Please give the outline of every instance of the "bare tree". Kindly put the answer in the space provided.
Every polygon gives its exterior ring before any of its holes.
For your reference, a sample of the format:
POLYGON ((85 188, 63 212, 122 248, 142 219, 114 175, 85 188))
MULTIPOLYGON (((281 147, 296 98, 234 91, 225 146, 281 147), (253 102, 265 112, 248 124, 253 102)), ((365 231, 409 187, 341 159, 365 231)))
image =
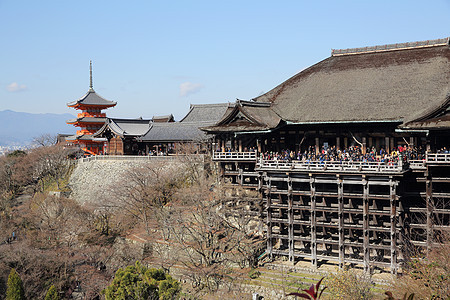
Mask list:
POLYGON ((178 187, 183 181, 183 173, 172 166, 169 166, 161 162, 150 163, 128 170, 123 177, 119 178, 120 183, 114 184, 113 191, 113 196, 123 210, 141 222, 142 222, 148 235, 151 231, 151 227, 155 227, 157 219, 160 214, 161 209, 171 201, 178 187))
POLYGON ((33 138, 32 144, 37 146, 40 147, 48 147, 53 146, 57 144, 57 135, 46 133, 48 134, 43 134, 39 136, 33 138))
POLYGON ((35 180, 41 183, 42 192, 45 188, 44 184, 48 179, 56 184, 59 191, 60 187, 60 181, 67 175, 70 170, 71 164, 70 160, 67 157, 67 153, 62 145, 54 145, 56 146, 38 148, 34 150, 30 153, 29 158, 33 160, 34 164, 34 169, 33 176, 35 180))
POLYGON ((247 222, 244 216, 238 221, 229 219, 221 212, 222 202, 219 194, 206 182, 186 188, 178 196, 176 207, 171 215, 171 243, 184 251, 179 260, 184 266, 186 271, 185 275, 189 277, 194 287, 198 290, 205 289, 209 291, 216 291, 222 284, 232 283, 239 273, 239 267, 248 266, 248 262, 253 260, 257 249, 261 244, 260 239, 254 235, 245 231, 243 224, 247 222))

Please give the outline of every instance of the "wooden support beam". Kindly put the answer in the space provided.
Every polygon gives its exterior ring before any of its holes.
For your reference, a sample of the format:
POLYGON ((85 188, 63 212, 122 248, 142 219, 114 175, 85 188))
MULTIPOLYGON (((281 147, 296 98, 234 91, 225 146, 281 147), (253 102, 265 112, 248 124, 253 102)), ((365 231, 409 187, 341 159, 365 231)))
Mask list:
POLYGON ((268 188, 268 190, 266 198, 267 208, 267 253, 270 259, 273 260, 273 254, 272 225, 272 218, 271 197, 271 191, 270 193, 271 187, 271 181, 269 177, 268 188))
POLYGON ((427 251, 430 251, 433 243, 433 205, 433 200, 432 185, 433 187, 432 180, 432 176, 431 171, 429 166, 427 166, 427 170, 425 175, 426 177, 426 232, 426 239, 427 251))
POLYGON ((317 136, 315 139, 315 152, 317 156, 320 152, 320 146, 319 139, 317 136))
POLYGON ((316 198, 315 191, 316 193, 315 184, 315 178, 311 173, 310 175, 310 179, 311 201, 311 210, 310 214, 311 228, 311 260, 312 266, 313 268, 317 268, 317 244, 316 239, 317 241, 316 228, 316 198))
POLYGON ((390 154, 391 151, 389 150, 391 150, 390 145, 390 139, 389 137, 385 137, 385 149, 388 154, 390 154))
POLYGON ((397 274, 397 236, 396 229, 397 225, 396 198, 396 189, 397 183, 393 181, 392 176, 390 179, 390 235, 391 243, 390 247, 391 261, 391 273, 397 274))
POLYGON ((362 154, 366 154, 367 148, 367 139, 364 135, 364 137, 362 137, 362 154))
POLYGON ((241 185, 242 186, 244 182, 244 179, 242 166, 239 165, 239 169, 238 170, 239 174, 238 177, 238 181, 239 185, 241 185))
POLYGON ((364 254, 363 261, 364 269, 367 273, 370 269, 370 262, 369 239, 369 200, 368 202, 369 186, 367 181, 364 177, 362 181, 363 187, 363 256, 364 254))
POLYGON ((292 184, 290 174, 288 174, 288 196, 287 194, 288 200, 288 223, 289 221, 288 228, 288 234, 289 238, 288 242, 289 254, 289 261, 293 263, 294 264, 295 263, 294 250, 294 216, 293 205, 292 184))
POLYGON ((338 220, 339 248, 339 267, 341 270, 344 266, 345 262, 345 248, 344 241, 345 240, 344 233, 344 215, 343 210, 344 212, 343 181, 338 175, 337 181, 338 187, 338 220))

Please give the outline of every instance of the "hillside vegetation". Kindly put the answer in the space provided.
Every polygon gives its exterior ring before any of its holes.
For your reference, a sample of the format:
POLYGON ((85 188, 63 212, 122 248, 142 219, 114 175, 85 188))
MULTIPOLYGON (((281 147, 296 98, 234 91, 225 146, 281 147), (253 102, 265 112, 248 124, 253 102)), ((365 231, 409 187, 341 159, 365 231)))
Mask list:
MULTIPOLYGON (((245 212, 257 205, 258 196, 253 192, 236 189, 231 193, 216 182, 214 175, 203 172, 203 161, 186 159, 178 164, 159 162, 142 163, 109 177, 102 189, 91 195, 92 201, 78 201, 72 197, 69 183, 76 161, 67 159, 67 152, 60 146, 48 146, 27 152, 17 151, 0 158, 0 300, 6 297, 8 286, 8 276, 13 268, 21 280, 26 299, 43 299, 48 295, 62 299, 78 296, 88 299, 112 299, 121 293, 143 293, 164 299, 185 298, 192 299, 214 297, 243 299, 251 297, 251 291, 258 287, 279 290, 265 299, 281 299, 289 292, 304 288, 321 278, 298 273, 282 274, 260 267, 259 257, 264 257, 265 242, 258 218, 245 212)), ((421 299, 445 299, 449 297, 449 247, 442 247, 414 259, 404 269, 404 274, 385 288, 394 292, 396 298, 413 292, 421 299)), ((375 290, 370 278, 350 271, 327 276, 323 283, 329 287, 323 296, 332 299, 372 299, 385 291, 375 290)))

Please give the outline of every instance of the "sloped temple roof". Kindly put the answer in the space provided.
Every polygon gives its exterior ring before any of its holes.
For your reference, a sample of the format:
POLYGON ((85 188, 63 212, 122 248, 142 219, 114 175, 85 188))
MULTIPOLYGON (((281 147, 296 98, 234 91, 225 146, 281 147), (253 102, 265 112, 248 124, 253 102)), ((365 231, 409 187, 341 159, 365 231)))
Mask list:
POLYGON ((280 125, 281 119, 271 108, 271 103, 237 100, 235 106, 230 106, 225 114, 218 123, 212 126, 203 127, 202 130, 209 132, 219 132, 224 131, 233 132, 238 131, 258 131, 271 129, 280 125))
POLYGON ((265 94, 254 99, 258 102, 271 102, 273 110, 285 120, 298 123, 318 122, 387 121, 397 121, 406 122, 419 117, 429 109, 436 108, 445 102, 449 93, 450 63, 450 50, 447 38, 444 43, 427 47, 409 48, 388 51, 345 54, 330 57, 297 74, 265 94))
MULTIPOLYGON (((243 116, 248 118, 248 125, 238 123, 232 116, 238 112, 229 111, 226 117, 215 125, 204 129, 208 131, 251 131, 252 128, 262 130, 276 126, 276 117, 287 124, 393 122, 403 126, 407 125, 411 128, 418 125, 417 120, 424 121, 424 116, 442 116, 450 104, 450 55, 449 38, 439 40, 340 50, 333 50, 332 56, 300 72, 266 93, 253 99, 254 103, 269 104, 261 107, 249 104, 237 103, 243 116)), ((444 118, 450 119, 450 114, 444 118)))
POLYGON ((144 135, 150 128, 152 121, 143 119, 129 119, 111 118, 107 118, 103 127, 98 130, 93 136, 101 136, 105 131, 110 130, 115 134, 122 137, 129 136, 134 136, 136 137, 144 135))
POLYGON ((118 103, 111 101, 107 100, 102 97, 95 92, 91 87, 89 90, 84 96, 77 100, 72 102, 67 103, 67 106, 71 107, 79 105, 97 106, 106 107, 111 107, 116 105, 118 103))
POLYGON ((169 142, 174 141, 178 142, 199 141, 206 139, 208 137, 206 133, 199 129, 202 127, 210 126, 219 121, 227 110, 230 105, 229 103, 220 103, 218 104, 207 104, 191 105, 190 110, 184 118, 179 122, 170 122, 162 123, 154 122, 149 130, 141 139, 142 141, 151 142, 169 142))

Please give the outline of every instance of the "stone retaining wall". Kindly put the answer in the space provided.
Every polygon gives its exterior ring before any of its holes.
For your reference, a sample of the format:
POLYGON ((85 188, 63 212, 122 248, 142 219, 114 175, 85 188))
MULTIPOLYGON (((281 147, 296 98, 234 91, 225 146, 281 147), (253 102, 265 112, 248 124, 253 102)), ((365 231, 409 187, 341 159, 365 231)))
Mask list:
POLYGON ((184 163, 180 160, 171 158, 164 161, 160 159, 154 161, 150 160, 101 160, 79 161, 74 170, 69 181, 69 186, 71 190, 70 198, 74 199, 82 205, 101 206, 105 199, 108 200, 111 196, 113 185, 117 185, 120 180, 126 180, 127 172, 133 168, 137 168, 149 164, 163 163, 169 167, 177 169, 182 167, 184 163))

